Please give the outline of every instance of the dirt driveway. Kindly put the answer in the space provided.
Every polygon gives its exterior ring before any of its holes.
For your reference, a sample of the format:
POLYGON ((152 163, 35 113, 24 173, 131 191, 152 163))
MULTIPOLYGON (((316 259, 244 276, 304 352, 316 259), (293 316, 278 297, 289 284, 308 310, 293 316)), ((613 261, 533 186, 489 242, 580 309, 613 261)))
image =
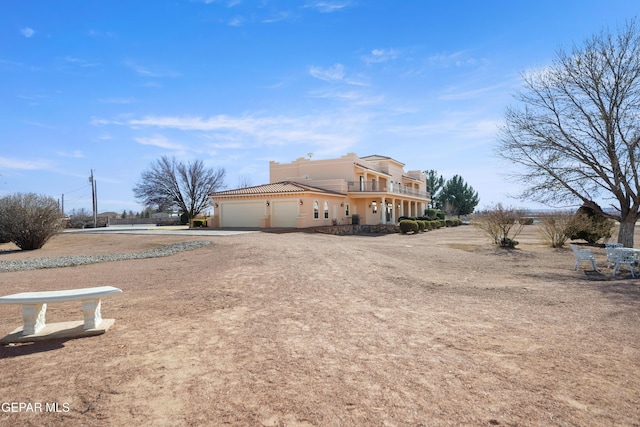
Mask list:
MULTIPOLYGON (((535 226, 527 227, 516 251, 497 250, 473 227, 465 226, 417 235, 343 236, 298 233, 280 234, 256 233, 222 237, 100 234, 63 234, 37 252, 15 252, 10 244, 0 245, 0 260, 77 254, 137 252, 178 241, 211 239, 213 245, 169 257, 0 274, 0 295, 32 290, 46 290, 109 285, 120 287, 125 293, 103 300, 103 316, 117 321, 104 336, 0 347, 0 425, 122 426, 126 425, 335 426, 452 426, 463 425, 640 426, 640 281, 627 274, 611 279, 602 248, 595 251, 602 274, 588 272, 586 263, 575 273, 571 249, 553 250, 541 244, 535 226), (12 411, 19 404, 31 404, 31 410, 12 411), (35 411, 38 402, 51 411, 35 411)), ((78 304, 61 303, 48 305, 47 322, 81 319, 78 304)), ((20 306, 0 306, 0 336, 21 325, 20 306)))

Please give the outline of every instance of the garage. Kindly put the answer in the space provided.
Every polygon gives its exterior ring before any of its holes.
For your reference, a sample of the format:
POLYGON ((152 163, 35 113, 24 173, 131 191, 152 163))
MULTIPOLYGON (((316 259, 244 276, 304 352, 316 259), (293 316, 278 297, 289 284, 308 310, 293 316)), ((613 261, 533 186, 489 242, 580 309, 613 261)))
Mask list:
POLYGON ((248 201, 246 202, 226 202, 221 204, 220 208, 221 212, 220 217, 220 227, 260 227, 262 218, 265 216, 265 201, 248 201))
POLYGON ((271 227, 297 227, 298 219, 298 207, 299 203, 297 199, 295 200, 288 200, 274 201, 272 202, 271 227))

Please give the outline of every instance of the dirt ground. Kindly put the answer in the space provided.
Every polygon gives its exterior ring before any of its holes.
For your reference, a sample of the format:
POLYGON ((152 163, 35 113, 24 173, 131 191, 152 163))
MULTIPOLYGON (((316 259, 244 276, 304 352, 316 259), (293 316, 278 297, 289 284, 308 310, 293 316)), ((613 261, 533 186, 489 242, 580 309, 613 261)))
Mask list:
MULTIPOLYGON (((555 250, 543 245, 535 225, 526 227, 517 250, 499 250, 471 225, 416 235, 346 236, 300 233, 256 233, 222 237, 103 234, 62 234, 37 251, 20 253, 10 244, 0 245, 0 260, 77 254, 137 252, 181 240, 211 240, 213 245, 169 257, 0 274, 0 296, 18 292, 112 285, 123 289, 123 294, 102 299, 102 317, 117 319, 108 333, 94 337, 0 347, 0 425, 122 426, 127 425, 180 426, 482 426, 640 426, 640 278, 633 280, 627 271, 613 279, 602 248, 593 249, 602 273, 589 272, 587 262, 574 272, 574 256, 569 248, 555 250), (58 412, 35 411, 37 404, 58 403, 58 412), (13 411, 11 404, 31 404, 32 410, 13 411)), ((49 304, 46 322, 79 320, 83 317, 77 303, 49 304)), ((0 305, 0 336, 22 325, 20 306, 0 305)))

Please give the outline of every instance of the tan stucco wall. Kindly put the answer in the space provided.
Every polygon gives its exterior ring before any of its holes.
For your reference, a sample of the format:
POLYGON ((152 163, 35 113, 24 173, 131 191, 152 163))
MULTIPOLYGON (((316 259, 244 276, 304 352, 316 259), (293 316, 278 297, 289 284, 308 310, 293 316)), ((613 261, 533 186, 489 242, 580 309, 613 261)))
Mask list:
POLYGON ((420 171, 404 171, 401 164, 390 159, 385 159, 377 161, 368 161, 360 158, 354 153, 350 153, 337 159, 313 160, 306 158, 300 158, 290 163, 270 162, 270 182, 293 181, 304 183, 333 191, 344 191, 339 189, 344 186, 346 182, 359 182, 361 176, 363 176, 367 185, 371 185, 373 179, 378 187, 392 191, 392 181, 394 190, 400 185, 419 191, 425 191, 426 185, 426 174, 420 171), (342 181, 342 185, 335 180, 342 181))
POLYGON ((353 152, 346 155, 336 159, 316 160, 312 160, 305 158, 300 158, 290 163, 283 164, 272 161, 270 163, 270 182, 273 183, 282 181, 303 179, 307 176, 314 180, 328 180, 339 179, 349 181, 355 180, 353 163, 359 160, 353 152))

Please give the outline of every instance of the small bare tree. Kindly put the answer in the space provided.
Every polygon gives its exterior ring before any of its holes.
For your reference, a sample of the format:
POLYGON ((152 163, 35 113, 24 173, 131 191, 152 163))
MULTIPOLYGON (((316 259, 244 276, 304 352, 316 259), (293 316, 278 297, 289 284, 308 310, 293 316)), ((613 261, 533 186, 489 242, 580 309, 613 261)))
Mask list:
POLYGON ((558 211, 554 212, 544 213, 539 215, 539 219, 541 223, 540 230, 544 239, 552 248, 562 248, 573 232, 572 225, 574 222, 574 213, 570 211, 558 211))
POLYGON ((515 239, 521 232, 526 222, 521 220, 524 216, 524 211, 509 207, 505 208, 499 203, 482 211, 475 213, 473 217, 472 224, 484 231, 493 241, 497 246, 508 248, 514 248, 518 243, 515 239))
POLYGON ((241 175, 238 179, 238 188, 245 188, 253 186, 253 181, 251 175, 245 174, 246 175, 241 175))
POLYGON ((19 193, 1 198, 0 200, 0 235, 5 240, 11 241, 24 250, 31 250, 40 249, 49 239, 62 231, 62 216, 57 201, 51 197, 32 193, 24 194, 19 193))
POLYGON ((141 201, 143 205, 156 207, 160 209, 177 208, 191 220, 210 206, 210 194, 221 189, 224 185, 225 170, 221 168, 215 170, 211 168, 206 168, 201 160, 185 163, 164 156, 151 164, 150 168, 142 173, 141 179, 133 190, 135 197, 141 201))

